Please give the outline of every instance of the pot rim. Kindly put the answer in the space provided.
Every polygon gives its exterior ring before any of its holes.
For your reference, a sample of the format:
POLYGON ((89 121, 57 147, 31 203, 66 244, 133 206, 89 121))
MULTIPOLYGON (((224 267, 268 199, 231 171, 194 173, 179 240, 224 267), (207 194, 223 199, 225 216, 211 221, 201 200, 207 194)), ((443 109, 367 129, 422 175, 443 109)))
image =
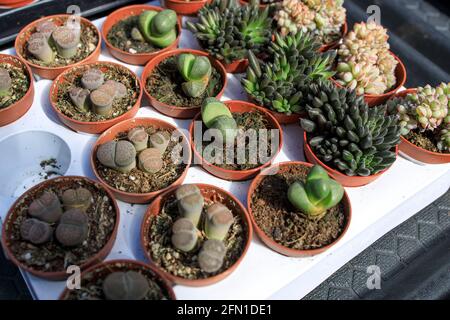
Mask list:
MULTIPOLYGON (((187 4, 185 0, 166 0, 164 1, 170 2, 182 4, 190 5, 194 4, 194 3, 190 3, 188 2, 187 4)), ((195 3, 195 4, 199 3, 198 4, 202 3, 206 3, 211 0, 195 0, 195 3)))

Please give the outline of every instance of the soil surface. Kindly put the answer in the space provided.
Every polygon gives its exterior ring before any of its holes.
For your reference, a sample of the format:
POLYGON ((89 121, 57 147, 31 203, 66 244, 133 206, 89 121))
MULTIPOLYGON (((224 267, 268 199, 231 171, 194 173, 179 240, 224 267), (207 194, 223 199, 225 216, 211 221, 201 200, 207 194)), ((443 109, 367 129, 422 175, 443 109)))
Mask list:
POLYGON ((284 172, 273 175, 269 175, 264 178, 252 196, 251 204, 252 212, 257 224, 264 232, 269 237, 278 243, 286 247, 299 250, 308 250, 321 248, 335 241, 342 232, 346 223, 344 208, 342 203, 328 210, 325 216, 319 220, 312 220, 307 218, 300 212, 294 208, 288 200, 287 193, 289 185, 297 180, 305 181, 307 175, 310 169, 304 166, 292 166, 284 172))
POLYGON ((30 80, 26 72, 25 67, 20 68, 12 65, 8 63, 0 63, 0 68, 6 69, 8 71, 11 78, 11 83, 10 94, 2 97, 0 95, 0 109, 6 108, 12 105, 20 100, 24 97, 28 90, 30 86, 30 80))
POLYGON ((411 131, 408 135, 404 136, 408 141, 421 148, 431 152, 442 153, 449 153, 447 152, 443 152, 438 149, 435 143, 436 139, 432 132, 428 131, 423 132, 417 131, 411 131))
POLYGON ((223 87, 224 79, 222 79, 220 72, 212 65, 212 74, 207 88, 203 94, 199 97, 193 98, 185 95, 182 89, 182 83, 185 81, 177 68, 176 61, 176 57, 169 57, 160 63, 149 76, 146 83, 146 88, 150 95, 160 102, 173 106, 191 108, 201 107, 204 100, 208 97, 214 97, 219 94, 223 87))
POLYGON ((8 240, 9 247, 16 258, 21 262, 32 269, 44 272, 64 272, 69 265, 81 265, 101 250, 106 244, 110 238, 116 222, 116 213, 112 201, 104 190, 99 189, 94 185, 81 180, 74 180, 69 183, 65 181, 58 183, 41 190, 33 196, 29 196, 25 198, 16 206, 13 215, 17 217, 11 222, 6 221, 7 225, 7 232, 11 234, 8 240), (50 191, 58 195, 60 200, 65 190, 80 187, 90 190, 93 196, 93 202, 86 212, 89 222, 89 231, 87 239, 78 247, 70 248, 62 246, 55 238, 51 241, 41 245, 35 245, 22 239, 20 233, 20 227, 23 221, 30 217, 28 214, 28 207, 34 199, 40 197, 44 191, 50 191))

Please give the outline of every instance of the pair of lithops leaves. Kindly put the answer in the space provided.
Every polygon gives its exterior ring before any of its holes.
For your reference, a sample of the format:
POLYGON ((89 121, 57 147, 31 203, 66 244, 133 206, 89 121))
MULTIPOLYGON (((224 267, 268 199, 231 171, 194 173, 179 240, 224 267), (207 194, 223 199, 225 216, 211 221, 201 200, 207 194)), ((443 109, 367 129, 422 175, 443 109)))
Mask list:
POLYGON ((158 12, 159 11, 147 10, 142 12, 139 17, 137 27, 132 28, 131 35, 134 40, 144 42, 144 41, 161 48, 167 47, 175 41, 177 37, 177 32, 176 28, 177 20, 177 16, 175 11, 169 9, 158 12))
POLYGON ((115 99, 121 99, 127 95, 127 89, 125 85, 115 80, 109 80, 105 81, 105 75, 100 69, 92 68, 85 71, 82 75, 81 80, 82 88, 73 86, 69 92, 69 96, 79 112, 85 113, 92 109, 93 112, 99 115, 108 116, 113 113, 113 103, 115 99))
POLYGON ((307 176, 305 183, 301 181, 297 181, 290 185, 288 192, 288 198, 292 205, 310 218, 316 219, 320 219, 326 214, 327 210, 337 205, 341 200, 344 194, 344 188, 336 181, 330 178, 327 172, 320 165, 315 165, 310 171, 307 176))
POLYGON ((147 295, 150 289, 149 281, 146 276, 136 271, 116 271, 118 272, 113 272, 106 276, 102 284, 102 288, 104 295, 107 300, 143 300, 147 295))
POLYGON ((27 42, 28 44, 28 51, 39 60, 45 63, 51 63, 56 58, 56 53, 52 48, 53 44, 56 48, 59 56, 66 59, 71 58, 77 54, 81 36, 81 27, 80 23, 68 19, 65 25, 58 26, 51 20, 46 20, 37 24, 35 32, 31 34, 27 42))
POLYGON ((151 174, 159 172, 164 166, 163 156, 171 139, 169 131, 157 131, 149 136, 145 128, 141 127, 132 128, 128 133, 127 140, 113 140, 100 145, 97 151, 97 158, 100 163, 105 166, 125 173, 129 172, 138 166, 140 170, 151 174), (137 155, 138 162, 135 160, 137 155))
MULTIPOLYGON (((212 273, 217 271, 222 267, 226 252, 226 248, 223 242, 226 238, 234 219, 232 212, 222 203, 214 203, 206 208, 202 229, 207 239, 203 244, 198 255, 198 261, 201 269, 205 272, 212 273)), ((171 240, 174 247, 181 251, 186 252, 192 251, 198 247, 198 240, 201 235, 197 228, 200 222, 205 202, 200 190, 196 185, 183 185, 176 190, 176 197, 178 208, 181 218, 175 221, 172 227, 172 235, 171 240)))
POLYGON ((11 93, 12 80, 8 70, 4 68, 0 68, 0 97, 2 97, 9 96, 12 92, 11 93))
POLYGON ((200 56, 192 54, 186 53, 188 54, 180 54, 177 58, 177 66, 178 70, 182 76, 185 81, 182 85, 182 89, 185 94, 190 97, 200 97, 206 90, 208 86, 212 71, 210 60, 205 56, 200 56))
POLYGON ((217 138, 221 138, 221 141, 226 142, 232 142, 236 137, 238 133, 238 129, 237 124, 230 110, 226 105, 215 98, 210 97, 206 99, 203 103, 201 110, 202 120, 205 125, 208 129, 218 130, 218 135, 213 135, 217 138))
POLYGON ((93 202, 93 198, 91 192, 85 188, 79 188, 75 189, 68 189, 62 194, 62 205, 57 195, 50 191, 46 191, 38 198, 31 203, 28 209, 28 214, 32 217, 25 220, 21 225, 20 232, 22 238, 34 244, 39 245, 51 241, 54 233, 57 240, 63 245, 69 247, 73 247, 81 245, 87 239, 89 226, 86 212, 93 202), (56 224, 56 230, 53 229, 56 224))

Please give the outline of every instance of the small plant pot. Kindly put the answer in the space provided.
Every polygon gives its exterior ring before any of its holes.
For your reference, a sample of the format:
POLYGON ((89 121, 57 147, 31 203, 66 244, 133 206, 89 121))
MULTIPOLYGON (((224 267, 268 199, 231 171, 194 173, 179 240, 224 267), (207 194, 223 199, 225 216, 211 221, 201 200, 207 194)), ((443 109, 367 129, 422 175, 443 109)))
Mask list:
MULTIPOLYGON (((160 288, 161 292, 162 298, 166 300, 176 300, 176 296, 170 283, 160 271, 153 266, 134 260, 119 260, 113 260, 101 263, 93 266, 81 273, 81 287, 87 291, 65 289, 60 296, 58 300, 84 300, 88 297, 81 299, 77 296, 78 292, 94 291, 97 294, 102 291, 103 280, 110 274, 116 272, 122 272, 135 271, 145 276, 148 280, 153 282, 160 288), (95 290, 91 290, 94 286, 95 290)), ((102 295, 101 297, 97 296, 89 297, 89 299, 99 299, 103 300, 106 298, 102 295)))
MULTIPOLYGON (((416 145, 412 143, 402 136, 401 137, 401 142, 399 146, 399 150, 407 156, 423 163, 430 164, 439 164, 450 163, 450 153, 441 153, 429 151, 416 145)), ((394 97, 404 98, 408 93, 414 93, 418 90, 414 89, 407 89, 396 94, 394 97)))
POLYGON ((189 130, 190 130, 191 143, 196 163, 200 163, 205 170, 215 176, 225 180, 234 181, 241 181, 248 180, 254 177, 263 169, 269 166, 279 153, 281 150, 283 142, 283 132, 281 127, 277 120, 264 108, 262 108, 250 103, 242 101, 234 101, 232 100, 224 102, 232 113, 243 113, 260 112, 265 116, 268 122, 268 129, 277 129, 279 132, 279 144, 277 150, 269 162, 267 162, 252 169, 246 170, 231 170, 220 167, 211 163, 204 159, 197 149, 195 143, 195 125, 196 121, 202 122, 200 113, 194 118, 189 130))
POLYGON ((30 4, 36 0, 25 0, 27 1, 21 0, 0 0, 0 6, 3 6, 9 8, 19 8, 27 5, 30 4))
POLYGON ((201 106, 190 107, 170 105, 160 101, 150 94, 149 90, 147 88, 147 83, 149 78, 160 63, 169 58, 185 53, 191 53, 195 55, 204 56, 208 57, 211 63, 211 66, 218 71, 222 79, 222 87, 218 94, 214 97, 221 99, 227 85, 227 75, 224 66, 217 60, 211 57, 208 53, 201 51, 190 49, 177 49, 160 53, 147 64, 142 73, 141 81, 144 87, 145 93, 151 104, 155 109, 161 113, 170 117, 184 119, 192 119, 200 110, 201 106))
POLYGON ((50 89, 50 101, 53 109, 61 121, 68 127, 75 131, 93 134, 99 134, 118 123, 134 117, 139 110, 143 93, 142 87, 139 79, 134 72, 120 64, 111 62, 100 62, 100 61, 74 67, 64 72, 55 79, 50 89), (132 98, 133 102, 131 109, 123 110, 121 114, 113 118, 97 121, 88 120, 86 121, 75 119, 63 112, 58 106, 61 95, 66 95, 65 92, 60 93, 61 88, 68 90, 70 84, 73 84, 76 78, 81 76, 85 71, 92 68, 96 68, 104 72, 115 69, 123 75, 125 75, 129 78, 129 82, 133 87, 135 92, 132 98))
POLYGON ((67 65, 51 67, 43 66, 32 62, 26 58, 27 42, 31 35, 35 30, 37 25, 43 21, 49 20, 51 19, 56 25, 61 25, 71 16, 66 14, 55 15, 42 18, 30 23, 21 30, 15 40, 15 50, 18 56, 24 60, 31 68, 34 74, 38 74, 41 78, 53 80, 59 75, 66 70, 77 65, 97 61, 100 55, 101 49, 101 35, 95 25, 85 18, 79 16, 80 22, 84 27, 95 31, 97 42, 94 49, 88 56, 81 60, 67 65))
MULTIPOLYGON (((112 194, 101 184, 84 177, 67 176, 56 178, 42 182, 24 193, 12 206, 8 213, 3 225, 2 236, 2 241, 7 255, 16 266, 40 278, 51 280, 61 280, 66 279, 69 275, 66 271, 64 265, 66 262, 64 257, 66 253, 71 253, 71 250, 75 250, 76 261, 67 261, 71 264, 77 265, 83 270, 104 260, 111 250, 114 244, 117 234, 120 217, 118 205, 112 194), (29 206, 33 200, 42 195, 44 191, 52 191, 60 197, 65 190, 72 188, 78 188, 82 186, 90 190, 94 198, 94 203, 98 206, 99 210, 104 210, 105 217, 109 212, 110 217, 104 220, 105 225, 110 229, 101 231, 105 233, 103 241, 103 247, 85 258, 79 258, 82 253, 80 246, 68 249, 63 246, 54 240, 49 243, 35 246, 20 238, 19 226, 17 224, 28 216, 27 211, 29 206), (50 252, 56 256, 48 259, 45 264, 54 264, 53 266, 38 268, 22 261, 27 259, 27 254, 32 260, 33 254, 45 254, 50 252), (19 249, 24 257, 19 256, 19 249), (43 246, 48 246, 48 248, 39 248, 43 246)), ((98 216, 89 209, 85 213, 90 216, 89 235, 87 239, 87 245, 96 245, 96 235, 100 233, 99 225, 102 221, 95 221, 95 225, 91 222, 98 216), (95 226, 98 229, 92 230, 95 226)))
MULTIPOLYGON (((309 162, 313 164, 317 164, 321 166, 337 181, 345 187, 360 187, 369 184, 377 179, 387 171, 390 167, 376 174, 368 176, 349 176, 344 174, 339 171, 332 168, 323 163, 314 153, 308 142, 306 133, 305 131, 303 144, 304 146, 304 151, 306 158, 309 162)), ((396 145, 395 152, 398 157, 398 152, 399 148, 396 145)))
POLYGON ((230 193, 216 186, 205 184, 196 184, 205 200, 205 203, 212 202, 219 202, 227 206, 232 212, 235 217, 239 217, 242 228, 240 237, 242 237, 239 257, 235 257, 235 261, 229 261, 230 265, 225 270, 219 271, 211 276, 194 279, 190 279, 181 276, 175 275, 167 270, 165 266, 159 264, 153 259, 152 254, 149 249, 154 241, 151 232, 152 220, 160 214, 165 206, 167 201, 175 200, 175 192, 177 188, 173 187, 157 197, 150 205, 147 210, 143 219, 141 230, 141 244, 144 250, 144 254, 151 264, 159 268, 165 277, 169 279, 172 283, 182 285, 194 287, 208 286, 223 280, 233 272, 243 260, 247 252, 251 242, 252 236, 252 225, 246 210, 240 202, 230 193))
POLYGON ((19 119, 29 110, 32 105, 34 98, 34 85, 32 73, 30 67, 20 58, 9 55, 4 54, 0 54, 0 64, 8 64, 15 67, 22 69, 24 74, 28 77, 29 85, 28 89, 21 99, 17 101, 5 108, 0 108, 0 127, 4 126, 13 122, 19 119))
POLYGON ((229 73, 236 74, 243 73, 247 70, 249 63, 248 59, 244 58, 246 59, 237 60, 233 61, 234 62, 228 63, 222 62, 224 65, 226 72, 229 73))
POLYGON ((340 44, 341 40, 341 39, 345 37, 348 31, 348 26, 347 21, 345 21, 341 29, 341 38, 328 44, 323 45, 320 49, 320 52, 324 52, 338 48, 340 44))
POLYGON ((189 1, 183 0, 164 0, 164 5, 166 8, 174 10, 177 14, 182 15, 194 15, 202 8, 208 3, 212 0, 193 0, 189 1))
POLYGON ((181 185, 186 177, 189 166, 192 160, 192 155, 188 139, 173 125, 165 121, 153 118, 134 118, 120 123, 114 126, 103 133, 96 142, 92 150, 91 157, 91 164, 96 178, 104 184, 106 188, 110 190, 114 194, 117 199, 128 203, 139 204, 143 204, 148 203, 160 194, 164 192, 173 186, 181 185), (183 156, 185 166, 182 172, 170 185, 162 189, 144 193, 136 193, 120 190, 106 181, 100 173, 98 167, 98 161, 96 156, 97 150, 100 145, 117 138, 119 134, 124 133, 136 127, 150 127, 150 126, 156 129, 165 129, 173 132, 177 132, 182 139, 183 156))
POLYGON ((105 42, 106 46, 111 54, 113 56, 119 60, 132 65, 145 65, 150 60, 162 52, 166 52, 177 48, 179 43, 182 30, 181 27, 181 19, 178 17, 177 29, 178 35, 175 41, 167 47, 147 53, 131 53, 118 48, 112 45, 108 39, 108 35, 111 29, 119 22, 127 18, 140 15, 144 11, 148 10, 161 11, 165 9, 157 6, 147 5, 132 5, 117 10, 111 13, 104 22, 102 29, 102 35, 105 42))
MULTIPOLYGON (((342 212, 344 219, 339 235, 321 247, 308 249, 297 249, 283 245, 276 241, 263 230, 259 225, 255 217, 255 212, 252 210, 253 198, 264 179, 272 177, 275 174, 283 174, 294 168, 299 167, 311 168, 314 165, 304 162, 283 162, 266 169, 259 174, 252 182, 249 189, 247 197, 247 203, 249 215, 253 225, 255 232, 262 241, 271 249, 283 255, 291 257, 299 257, 316 255, 325 251, 330 248, 343 238, 349 227, 352 214, 350 199, 345 191, 342 201, 341 199, 342 212)), ((279 185, 281 181, 276 184, 279 185)), ((332 175, 331 178, 335 179, 332 175)))

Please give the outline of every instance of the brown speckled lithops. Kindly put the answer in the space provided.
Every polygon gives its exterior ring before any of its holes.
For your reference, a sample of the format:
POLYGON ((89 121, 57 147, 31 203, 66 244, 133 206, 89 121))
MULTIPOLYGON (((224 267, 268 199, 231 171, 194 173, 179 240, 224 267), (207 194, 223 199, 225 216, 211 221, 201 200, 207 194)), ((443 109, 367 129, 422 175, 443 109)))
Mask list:
POLYGON ((50 20, 45 20, 47 21, 43 21, 36 25, 36 30, 37 32, 43 34, 49 40, 53 32, 57 27, 55 23, 54 22, 50 20))
POLYGON ((12 81, 10 76, 8 70, 4 69, 5 68, 0 68, 0 97, 8 96, 11 92, 10 92, 12 81))
POLYGON ((84 242, 88 235, 89 226, 88 225, 88 219, 85 213, 79 209, 72 209, 65 212, 61 217, 60 222, 56 229, 55 235, 57 239, 62 245, 70 247, 77 246, 81 245, 84 242))
POLYGON ((49 63, 53 61, 55 57, 55 54, 48 42, 48 39, 43 34, 39 33, 33 33, 28 40, 28 45, 27 47, 29 52, 34 56, 41 61, 45 63, 49 63))
POLYGON ((155 148, 149 148, 144 150, 140 153, 138 157, 139 161, 139 167, 141 170, 151 174, 154 173, 159 172, 163 167, 163 163, 162 156, 159 150, 155 148))
POLYGON ((148 281, 146 277, 139 273, 134 271, 129 271, 125 272, 114 272, 110 274, 104 279, 102 288, 106 299, 111 300, 140 300, 144 299, 150 289, 148 281))
POLYGON ((192 221, 186 218, 181 218, 174 223, 172 227, 172 234, 171 241, 173 246, 177 249, 186 252, 188 252, 194 249, 197 243, 198 237, 198 232, 192 221))
POLYGON ((52 36, 57 48, 59 55, 64 58, 70 58, 76 55, 78 49, 79 39, 76 32, 72 29, 65 26, 60 26, 53 31, 52 36))
POLYGON ((214 240, 208 240, 204 243, 202 248, 198 256, 198 261, 201 268, 204 272, 212 273, 218 271, 222 267, 224 259, 226 252, 226 248, 222 241, 212 239, 214 240))
POLYGON ((80 88, 78 87, 72 87, 69 92, 69 95, 73 103, 76 107, 79 112, 84 113, 88 112, 89 110, 89 94, 90 94, 89 90, 80 88))
POLYGON ((178 202, 178 210, 182 216, 191 220, 194 225, 197 226, 200 219, 204 204, 204 199, 199 188, 195 185, 192 184, 188 185, 183 185, 176 189, 176 198, 178 202))
POLYGON ((85 211, 91 206, 93 198, 91 193, 88 189, 84 188, 79 188, 77 189, 69 189, 64 192, 62 196, 62 201, 64 206, 66 210, 75 209, 79 209, 85 211))
POLYGON ((215 203, 209 207, 206 211, 205 228, 205 233, 209 239, 224 240, 232 224, 234 219, 232 214, 230 210, 224 205, 220 203, 215 203))
POLYGON ((133 144, 128 141, 122 140, 120 141, 110 141, 99 146, 97 153, 97 158, 101 164, 105 166, 110 168, 115 169, 121 172, 128 172, 136 167, 136 150, 133 144))
POLYGON ((41 221, 37 219, 32 218, 26 220, 21 224, 20 228, 20 232, 22 239, 23 239, 37 245, 45 243, 52 239, 53 231, 52 227, 48 223, 41 221))
POLYGON ((57 195, 52 192, 45 191, 41 197, 33 201, 30 205, 28 209, 28 213, 33 217, 38 219, 49 223, 53 223, 57 222, 60 218, 62 214, 62 210, 60 201, 57 195))
POLYGON ((139 152, 147 148, 148 147, 148 143, 149 137, 144 127, 135 127, 128 132, 128 140, 132 142, 133 143, 135 147, 137 152, 139 152))
POLYGON ((113 97, 103 90, 98 89, 90 93, 90 99, 92 103, 93 109, 93 111, 97 114, 105 116, 109 116, 113 111, 112 105, 113 101, 113 97))
POLYGON ((98 89, 104 82, 104 75, 102 71, 98 69, 88 69, 82 76, 81 81, 82 85, 85 89, 92 90, 98 89))

